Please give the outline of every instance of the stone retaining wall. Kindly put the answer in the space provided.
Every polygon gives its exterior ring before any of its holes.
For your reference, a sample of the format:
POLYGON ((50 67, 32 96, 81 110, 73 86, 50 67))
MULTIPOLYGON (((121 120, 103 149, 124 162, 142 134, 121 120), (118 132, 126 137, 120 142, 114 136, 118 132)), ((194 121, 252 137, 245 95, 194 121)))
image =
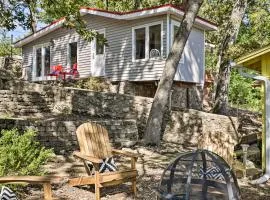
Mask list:
POLYGON ((0 116, 6 116, 4 117, 15 116, 39 116, 43 113, 46 113, 51 112, 52 108, 52 106, 51 108, 53 102, 51 98, 42 93, 37 92, 33 91, 29 91, 9 90, 0 90, 0 116))
POLYGON ((237 118, 220 115, 212 114, 194 110, 185 110, 183 111, 175 111, 171 112, 171 116, 168 122, 163 136, 163 140, 176 143, 182 144, 186 146, 192 146, 196 147, 210 150, 222 156, 227 162, 232 163, 233 157, 234 147, 240 140, 240 135, 237 131, 238 126, 238 122, 237 118))
MULTIPOLYGON (((172 87, 171 94, 171 106, 173 107, 185 109, 189 108, 191 109, 202 110, 202 100, 203 92, 200 86, 196 86, 196 84, 190 83, 178 82, 174 82, 172 87)), ((135 96, 140 96, 153 98, 155 94, 157 87, 157 83, 154 81, 142 82, 144 81, 138 82, 120 81, 122 82, 117 82, 111 83, 109 88, 110 92, 115 93, 125 94, 135 96)))
MULTIPOLYGON (((7 81, 4 85, 4 89, 7 90, 19 91, 23 92, 26 96, 29 91, 38 93, 39 95, 37 98, 45 103, 52 113, 60 113, 82 115, 87 116, 91 116, 91 118, 120 119, 133 119, 137 120, 138 129, 140 134, 142 134, 144 130, 153 99, 151 98, 133 96, 113 93, 97 92, 87 90, 70 88, 64 88, 53 86, 31 83, 19 81, 7 81)), ((35 98, 33 99, 27 98, 32 102, 36 102, 35 98)))
MULTIPOLYGON (((36 94, 31 98, 24 98, 28 101, 32 101, 31 105, 47 104, 48 112, 43 114, 61 114, 81 116, 90 119, 109 119, 110 121, 117 120, 133 120, 137 122, 139 137, 142 138, 153 99, 149 98, 141 97, 112 93, 104 93, 71 88, 62 88, 53 86, 22 82, 13 82, 5 82, 5 89, 9 89, 15 91, 20 91, 17 93, 11 92, 11 101, 15 101, 19 102, 21 92, 23 96, 31 93, 36 94), (13 96, 19 93, 18 98, 13 96)), ((212 114, 193 110, 185 110, 183 111, 173 111, 165 117, 167 118, 164 136, 164 140, 189 146, 195 146, 212 150, 225 158, 226 160, 231 161, 233 152, 234 145, 238 143, 239 139, 237 133, 238 124, 236 118, 229 118, 225 116, 212 114)), ((75 128, 71 129, 70 135, 74 134, 75 128)), ((48 137, 44 131, 44 138, 51 137, 50 133, 48 137)), ((114 131, 110 127, 108 131, 114 131)), ((83 121, 78 121, 79 125, 83 121)), ((60 135, 63 133, 60 130, 60 135)), ((62 126, 61 124, 56 127, 62 126)), ((69 141, 70 139, 65 140, 69 141)))
MULTIPOLYGON (((74 150, 79 149, 77 142, 77 138, 75 132, 78 126, 90 120, 85 119, 67 120, 59 120, 54 118, 48 119, 35 120, 27 119, 6 119, 0 118, 0 129, 9 129, 16 128, 21 131, 30 128, 38 131, 37 139, 46 147, 53 148, 56 153, 61 153, 61 154, 74 151, 74 150)), ((91 120, 92 122, 96 122, 105 126, 109 133, 110 140, 113 144, 117 144, 124 145, 126 141, 137 142, 138 138, 138 132, 136 122, 135 120, 91 120)))

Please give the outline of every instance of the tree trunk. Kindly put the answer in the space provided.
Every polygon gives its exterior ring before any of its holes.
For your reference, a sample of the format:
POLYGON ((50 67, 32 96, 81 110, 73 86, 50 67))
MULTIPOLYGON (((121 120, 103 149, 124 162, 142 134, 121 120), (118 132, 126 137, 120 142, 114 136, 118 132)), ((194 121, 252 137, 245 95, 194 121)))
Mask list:
POLYGON ((166 111, 166 108, 168 104, 168 100, 175 75, 179 62, 187 40, 191 31, 194 22, 198 12, 203 0, 189 0, 186 7, 184 16, 179 29, 176 35, 170 52, 166 61, 164 70, 159 83, 153 102, 148 119, 145 134, 144 140, 146 144, 152 144, 159 145, 160 143, 161 129, 164 115, 166 111))
POLYGON ((109 0, 105 0, 104 4, 105 2, 105 10, 108 10, 109 8, 109 0))
POLYGON ((29 23, 29 25, 32 32, 32 33, 36 33, 37 31, 37 23, 36 8, 36 3, 34 1, 28 0, 26 2, 28 6, 30 16, 29 14, 30 25, 29 23))
POLYGON ((134 10, 136 10, 140 8, 141 4, 141 0, 134 0, 134 10))
POLYGON ((223 37, 222 42, 219 47, 218 56, 217 68, 219 68, 218 80, 217 82, 215 98, 215 104, 213 110, 214 113, 223 114, 227 115, 228 103, 228 88, 229 86, 231 69, 230 64, 230 59, 228 53, 229 46, 233 44, 236 40, 243 17, 245 13, 245 11, 247 7, 247 0, 237 0, 233 8, 230 19, 227 25, 225 30, 227 30, 223 37))

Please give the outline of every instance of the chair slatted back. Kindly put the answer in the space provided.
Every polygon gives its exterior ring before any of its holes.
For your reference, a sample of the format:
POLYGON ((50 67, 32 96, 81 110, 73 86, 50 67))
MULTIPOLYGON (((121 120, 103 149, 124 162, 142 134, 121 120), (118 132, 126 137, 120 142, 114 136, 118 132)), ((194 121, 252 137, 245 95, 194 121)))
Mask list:
POLYGON ((107 129, 102 126, 99 124, 91 122, 89 122, 81 125, 77 128, 76 132, 80 148, 80 150, 83 154, 101 159, 107 158, 112 156, 112 149, 110 144, 107 129))

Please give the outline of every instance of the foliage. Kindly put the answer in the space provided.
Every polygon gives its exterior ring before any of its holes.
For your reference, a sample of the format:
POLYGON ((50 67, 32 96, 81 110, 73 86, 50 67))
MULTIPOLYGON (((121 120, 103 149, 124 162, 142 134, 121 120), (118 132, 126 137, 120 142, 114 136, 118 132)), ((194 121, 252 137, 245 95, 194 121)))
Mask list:
MULTIPOLYGON (((245 15, 240 28, 237 39, 235 44, 230 47, 229 52, 230 57, 232 60, 244 54, 253 50, 269 44, 270 42, 270 12, 269 8, 270 4, 268 0, 254 0, 250 1, 246 10, 245 15)), ((224 1, 216 0, 211 0, 205 1, 200 11, 200 16, 210 20, 218 25, 219 28, 218 31, 206 32, 207 37, 206 38, 207 42, 212 44, 216 46, 210 55, 211 59, 207 59, 206 66, 210 68, 216 67, 213 64, 215 59, 217 59, 216 55, 217 51, 218 44, 220 44, 222 36, 224 33, 225 24, 229 19, 233 4, 236 1, 228 0, 224 1)))
POLYGON ((2 130, 0 140, 0 176, 13 175, 42 175, 45 173, 41 166, 46 163, 48 159, 52 157, 53 153, 52 149, 46 149, 39 144, 39 142, 35 141, 36 132, 30 129, 21 134, 15 129, 10 130, 2 130))
POLYGON ((106 81, 105 79, 97 77, 89 77, 91 78, 83 79, 79 80, 75 85, 75 87, 83 89, 86 89, 100 92, 105 91, 107 91, 109 89, 109 85, 106 81))
POLYGON ((236 45, 231 50, 233 57, 238 57, 244 54, 264 46, 268 45, 270 42, 270 9, 269 11, 270 2, 267 0, 255 0, 250 3, 246 12, 246 14, 239 32, 239 34, 236 45))
POLYGON ((3 0, 5 1, 0 1, 0 27, 2 27, 8 30, 12 30, 16 28, 16 26, 20 26, 26 30, 28 29, 32 29, 32 22, 34 21, 37 10, 38 4, 39 1, 25 0, 3 0))
POLYGON ((83 6, 87 6, 89 5, 87 0, 75 0, 77 1, 71 0, 42 0, 41 5, 41 7, 42 11, 40 15, 43 16, 43 21, 48 22, 62 18, 65 18, 65 22, 64 24, 67 28, 71 28, 76 30, 76 32, 82 36, 85 40, 90 41, 94 38, 98 36, 98 39, 103 39, 105 43, 105 39, 100 37, 96 31, 90 30, 87 29, 86 24, 82 18, 80 14, 80 8, 83 6))
POLYGON ((20 55, 21 53, 21 49, 19 48, 13 48, 11 45, 11 39, 8 37, 7 37, 5 33, 0 34, 0 57, 10 56, 11 54, 11 48, 12 50, 12 54, 15 55, 20 55))
POLYGON ((205 51, 205 59, 206 67, 206 71, 210 72, 214 72, 216 71, 217 55, 216 57, 217 53, 217 49, 212 49, 212 48, 210 49, 206 48, 205 51))
POLYGON ((9 56, 11 52, 11 46, 10 42, 6 37, 2 37, 1 39, 0 37, 0 57, 9 56))
MULTIPOLYGON (((239 57, 258 48, 262 47, 270 43, 270 19, 269 0, 252 0, 248 2, 248 6, 241 24, 237 39, 235 43, 228 48, 227 56, 230 60, 234 60, 239 57)), ((206 0, 204 3, 200 11, 200 15, 214 22, 218 25, 219 29, 218 31, 208 32, 206 35, 206 39, 208 43, 215 45, 215 48, 206 50, 206 68, 210 71, 217 71, 218 48, 222 37, 226 31, 224 24, 226 24, 229 19, 232 8, 235 1, 229 0, 224 1, 216 0, 206 0)), ((257 96, 259 89, 251 89, 253 81, 243 78, 239 78, 240 75, 234 72, 231 78, 229 88, 229 101, 233 104, 237 104, 241 107, 249 109, 250 108, 257 110, 261 109, 259 105, 261 103, 258 96, 257 96), (242 88, 247 91, 240 91, 239 95, 237 95, 237 88, 242 88), (254 95, 250 93, 256 91, 254 95)))
MULTIPOLYGON (((235 70, 233 70, 231 76, 229 92, 230 103, 236 106, 241 108, 246 109, 257 111, 261 111, 262 107, 261 98, 261 94, 260 87, 254 87, 254 80, 249 78, 246 78, 242 76, 235 70)), ((251 73, 253 72, 248 72, 251 73)))
POLYGON ((79 11, 81 6, 87 6, 89 1, 85 0, 41 0, 37 1, 25 0, 21 0, 17 1, 13 0, 8 0, 6 1, 0 1, 0 28, 8 30, 15 30, 16 26, 20 26, 26 30, 30 30, 35 33, 38 18, 39 20, 47 23, 60 18, 65 18, 65 26, 69 28, 75 29, 85 40, 90 41, 96 37, 104 43, 107 41, 96 32, 91 30, 88 30, 85 23, 82 18, 79 11))

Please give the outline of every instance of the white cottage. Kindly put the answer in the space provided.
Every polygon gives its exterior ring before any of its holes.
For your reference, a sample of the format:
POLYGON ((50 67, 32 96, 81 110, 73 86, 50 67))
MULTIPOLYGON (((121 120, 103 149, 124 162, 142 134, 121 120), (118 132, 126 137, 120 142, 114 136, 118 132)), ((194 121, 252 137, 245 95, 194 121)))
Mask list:
MULTIPOLYGON (((104 10, 89 8, 81 8, 80 12, 86 22, 89 29, 95 30, 104 35, 109 43, 107 47, 97 44, 95 40, 90 43, 84 40, 73 30, 62 27, 65 19, 61 19, 40 30, 36 33, 28 36, 14 43, 16 47, 22 47, 23 59, 23 63, 24 67, 30 67, 31 71, 30 81, 44 81, 53 79, 48 74, 52 71, 51 66, 60 65, 70 68, 73 63, 77 63, 80 78, 91 77, 91 76, 108 78, 114 84, 129 83, 133 86, 133 93, 145 96, 153 96, 153 92, 142 92, 145 85, 151 86, 154 90, 162 74, 166 58, 169 52, 176 32, 184 13, 182 9, 173 5, 168 4, 160 6, 128 12, 113 12, 104 10)), ((175 77, 176 85, 198 86, 204 84, 205 60, 205 31, 213 31, 218 29, 216 25, 202 18, 197 17, 193 28, 188 40, 175 77)))

